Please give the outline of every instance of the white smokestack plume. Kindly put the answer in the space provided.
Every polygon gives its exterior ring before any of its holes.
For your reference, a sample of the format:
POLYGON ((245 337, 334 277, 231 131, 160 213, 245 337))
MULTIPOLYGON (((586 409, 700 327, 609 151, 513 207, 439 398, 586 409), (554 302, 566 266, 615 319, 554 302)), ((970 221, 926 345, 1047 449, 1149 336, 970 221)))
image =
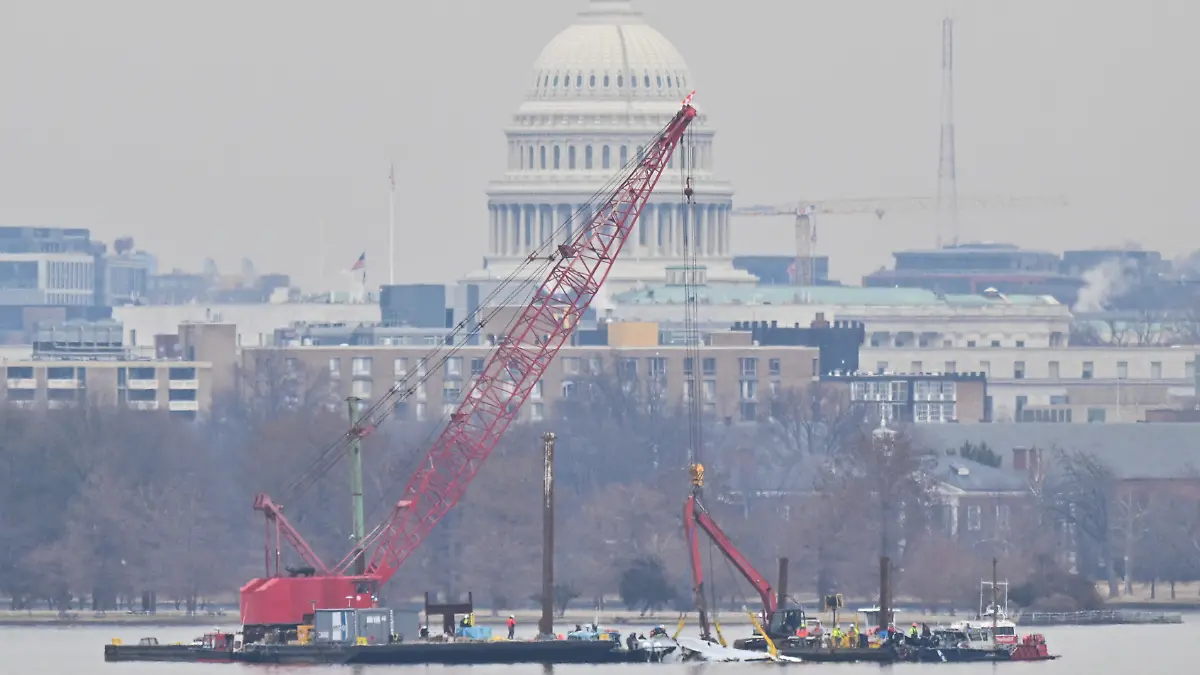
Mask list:
POLYGON ((598 317, 603 317, 606 312, 615 308, 615 306, 610 297, 606 286, 601 285, 595 294, 591 302, 591 307, 595 309, 598 317))
POLYGON ((1103 311, 1107 303, 1110 299, 1123 293, 1129 289, 1130 283, 1127 273, 1133 265, 1116 258, 1111 258, 1083 273, 1082 278, 1085 284, 1080 290, 1075 304, 1071 310, 1076 313, 1097 312, 1103 311))

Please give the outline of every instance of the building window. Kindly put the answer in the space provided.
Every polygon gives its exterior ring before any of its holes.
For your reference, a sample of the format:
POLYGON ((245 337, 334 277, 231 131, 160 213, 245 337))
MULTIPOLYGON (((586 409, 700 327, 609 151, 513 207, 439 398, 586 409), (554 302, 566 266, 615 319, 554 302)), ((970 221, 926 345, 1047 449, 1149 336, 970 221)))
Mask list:
POLYGON ((427 404, 423 402, 417 402, 414 407, 414 417, 416 421, 425 421, 427 416, 427 404))
POLYGON ((708 402, 714 402, 716 397, 716 380, 703 380, 701 390, 703 401, 708 402))
POLYGON ((740 396, 741 400, 747 400, 752 401, 757 399, 757 380, 742 380, 740 383, 740 396))
POLYGON ((667 376, 667 359, 663 357, 651 357, 647 359, 649 368, 649 376, 659 378, 667 376))
POLYGON ((981 516, 981 507, 978 505, 968 505, 966 510, 967 516, 967 529, 970 531, 978 531, 982 529, 981 516))
POLYGON ((561 168, 561 146, 556 145, 553 149, 553 169, 557 170, 561 168))
POLYGON ((485 360, 482 358, 472 358, 470 362, 471 374, 472 377, 476 377, 482 374, 485 366, 485 360))
POLYGON ((1155 361, 1150 363, 1150 368, 1151 374, 1150 376, 1152 380, 1157 380, 1162 379, 1162 362, 1155 361))
POLYGON ((1118 361, 1116 365, 1117 379, 1128 379, 1128 361, 1118 361))
POLYGON ((168 376, 170 380, 196 380, 196 369, 193 367, 174 367, 168 369, 168 376))
POLYGON ((543 397, 544 386, 543 385, 543 381, 539 379, 535 382, 531 392, 530 398, 533 400, 541 400, 543 397))
POLYGON ((972 348, 976 347, 976 341, 974 340, 968 340, 967 342, 967 346, 968 348, 972 348))
POLYGON ((371 357, 354 357, 352 360, 352 373, 355 377, 370 376, 371 372, 371 357))
POLYGON ((462 390, 461 387, 461 381, 457 380, 445 380, 443 384, 443 403, 458 403, 461 399, 462 390))
POLYGON ((545 170, 547 167, 546 149, 545 146, 540 146, 539 151, 540 169, 545 170))
POLYGON ((595 88, 596 84, 596 77, 593 73, 589 78, 589 87, 594 88, 595 88))
POLYGON ((580 372, 580 357, 564 357, 562 361, 564 374, 569 375, 578 375, 580 372))
POLYGON ((539 421, 544 419, 544 404, 539 402, 540 403, 532 403, 530 407, 530 417, 532 421, 539 421))
POLYGON ((609 75, 605 74, 602 81, 602 86, 605 88, 609 88, 610 84, 610 79, 609 75))
POLYGON ((450 357, 446 359, 445 376, 448 377, 458 378, 462 376, 462 357, 450 357))
POLYGON ((590 171, 593 167, 593 147, 589 145, 585 147, 585 169, 590 171))
POLYGON ((611 153, 610 146, 604 145, 602 148, 602 155, 601 160, 603 169, 611 169, 611 153))
POLYGON ((628 162, 628 146, 622 145, 620 148, 619 158, 620 164, 623 168, 628 162))
POLYGON ((1088 423, 1104 423, 1106 420, 1106 410, 1103 408, 1087 408, 1087 419, 1088 423))
POLYGON ((778 358, 770 358, 769 361, 769 372, 771 376, 781 376, 781 360, 778 358))
POLYGON ((340 358, 329 358, 328 365, 329 377, 332 379, 340 379, 340 358))
POLYGON ((1016 347, 1019 348, 1024 348, 1025 346, 1025 341, 1023 340, 1017 340, 1016 343, 1016 347))
POLYGON ((1089 361, 1082 362, 1081 377, 1082 379, 1089 380, 1093 378, 1094 368, 1093 362, 1089 361))
POLYGON ((1013 375, 1014 379, 1025 379, 1025 362, 1021 361, 1015 361, 1014 366, 1013 375))
POLYGON ((638 371, 636 358, 622 358, 618 364, 618 374, 623 378, 636 378, 638 371))
POLYGON ((402 357, 394 358, 393 366, 394 376, 397 380, 402 379, 407 375, 407 358, 402 357))
POLYGON ((531 145, 528 150, 528 159, 527 168, 530 170, 534 169, 535 166, 534 161, 534 147, 531 145))
POLYGON ((576 385, 573 381, 565 381, 561 383, 562 398, 570 398, 574 393, 576 385))
POLYGON ((990 346, 994 348, 998 348, 1002 345, 1000 340, 993 340, 990 342, 990 346))
POLYGON ((351 392, 353 397, 361 399, 368 399, 371 395, 371 381, 366 379, 359 379, 352 382, 351 392))
POLYGON ((756 420, 756 403, 749 401, 742 401, 739 407, 741 421, 748 422, 756 420))
POLYGON ((576 147, 572 145, 568 147, 568 169, 572 170, 576 169, 576 147))
POLYGON ((702 376, 715 376, 717 368, 716 365, 716 359, 711 357, 706 357, 702 359, 702 376))
POLYGON ((757 358, 739 358, 739 368, 740 376, 744 378, 757 376, 757 358))
POLYGON ((685 357, 683 363, 683 371, 685 376, 692 376, 694 373, 694 366, 693 357, 685 357))
POLYGON ((1048 375, 1050 379, 1059 379, 1060 375, 1059 366, 1059 361, 1050 361, 1048 364, 1048 375))
POLYGON ((1008 531, 1010 524, 1010 506, 1006 504, 1000 504, 996 506, 996 527, 997 531, 1004 532, 1008 531))
POLYGON ((956 361, 945 361, 945 373, 957 373, 956 365, 956 361))
POLYGON ((421 357, 418 363, 417 370, 417 376, 423 378, 427 376, 427 360, 425 357, 421 357))

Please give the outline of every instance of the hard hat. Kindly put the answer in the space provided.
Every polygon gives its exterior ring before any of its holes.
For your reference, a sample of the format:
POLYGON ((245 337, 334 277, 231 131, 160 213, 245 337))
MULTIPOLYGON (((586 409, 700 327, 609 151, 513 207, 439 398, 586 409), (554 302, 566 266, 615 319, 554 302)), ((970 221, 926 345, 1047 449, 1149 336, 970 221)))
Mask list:
POLYGON ((915 621, 913 624, 912 622, 912 627, 917 627, 918 625, 915 621))
POLYGON ((515 619, 515 616, 510 614, 508 618, 513 619, 515 619))

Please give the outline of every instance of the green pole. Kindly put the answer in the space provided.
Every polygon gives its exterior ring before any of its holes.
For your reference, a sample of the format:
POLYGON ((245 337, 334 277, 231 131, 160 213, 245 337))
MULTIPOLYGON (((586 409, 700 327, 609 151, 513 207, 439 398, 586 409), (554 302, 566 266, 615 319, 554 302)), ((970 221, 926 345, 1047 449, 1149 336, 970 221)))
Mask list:
MULTIPOLYGON (((353 527, 353 536, 355 544, 355 556, 352 570, 355 575, 364 575, 366 562, 363 548, 365 537, 365 524, 363 490, 363 474, 361 450, 361 438, 356 432, 353 437, 350 450, 351 482, 353 527)), ((360 399, 354 396, 347 398, 349 418, 352 430, 357 432, 361 421, 360 412, 360 399)))

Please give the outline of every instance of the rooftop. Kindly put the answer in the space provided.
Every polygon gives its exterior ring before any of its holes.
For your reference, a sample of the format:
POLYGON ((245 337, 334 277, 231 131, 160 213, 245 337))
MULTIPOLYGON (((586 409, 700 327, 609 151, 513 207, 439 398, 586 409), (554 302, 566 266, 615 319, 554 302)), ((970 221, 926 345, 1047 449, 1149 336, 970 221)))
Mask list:
MULTIPOLYGON (((1029 295, 1006 295, 999 297, 965 294, 939 294, 929 290, 912 288, 882 288, 815 286, 807 287, 762 285, 753 287, 715 284, 697 288, 700 304, 719 305, 739 304, 744 305, 801 305, 880 306, 929 306, 975 308, 989 306, 1062 306, 1051 296, 1029 295)), ((613 300, 617 305, 643 305, 684 304, 686 287, 663 284, 648 286, 614 295, 613 300)))
POLYGON ((1200 447, 1195 440, 1200 434, 1200 423, 1165 423, 1161 424, 1127 423, 1087 424, 1013 423, 1009 424, 948 425, 919 425, 916 430, 917 437, 932 447, 943 448, 957 448, 967 441, 974 444, 985 443, 1004 458, 1003 469, 1011 468, 1012 449, 1038 447, 1049 453, 1057 448, 1067 451, 1081 450, 1092 454, 1111 469, 1118 477, 1126 479, 1170 479, 1184 477, 1200 470, 1200 447))

